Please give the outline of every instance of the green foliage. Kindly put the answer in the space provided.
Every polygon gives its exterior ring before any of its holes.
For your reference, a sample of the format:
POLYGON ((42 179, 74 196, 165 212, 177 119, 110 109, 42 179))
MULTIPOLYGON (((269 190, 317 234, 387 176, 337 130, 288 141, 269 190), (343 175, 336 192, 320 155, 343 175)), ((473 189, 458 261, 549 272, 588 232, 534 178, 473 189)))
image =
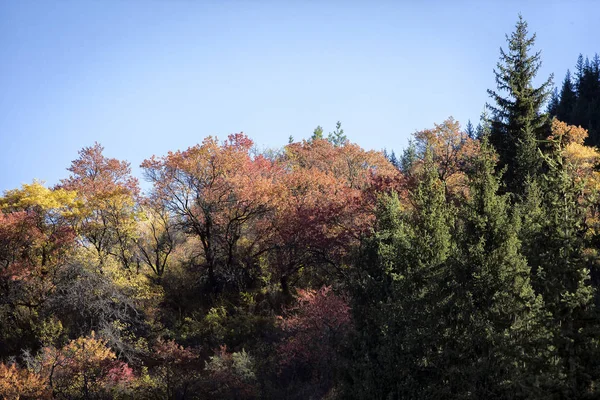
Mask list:
POLYGON ((453 222, 453 211, 446 202, 444 186, 438 177, 437 170, 427 151, 425 165, 416 190, 410 198, 414 208, 410 210, 403 210, 396 195, 382 197, 378 208, 377 229, 375 234, 367 243, 359 264, 359 274, 353 306, 356 329, 351 357, 357 361, 349 370, 347 396, 354 398, 428 398, 441 372, 437 367, 443 347, 443 307, 448 298, 445 286, 449 272, 447 260, 453 248, 451 229, 453 222))
POLYGON ((541 109, 550 94, 551 77, 538 87, 533 87, 533 81, 541 65, 540 52, 531 55, 530 52, 535 42, 535 35, 528 36, 527 24, 520 15, 513 34, 508 39, 508 53, 501 49, 500 61, 495 72, 498 91, 487 90, 496 105, 487 105, 492 112, 491 142, 500 156, 500 168, 506 167, 506 173, 504 177, 508 191, 520 196, 524 192, 526 179, 536 177, 542 164, 538 152, 538 140, 545 139, 548 134, 548 116, 542 113, 541 109))
POLYGON ((578 125, 583 127, 588 130, 589 135, 586 141, 587 145, 598 146, 600 143, 600 57, 596 54, 592 60, 586 57, 584 62, 583 55, 579 55, 576 65, 576 72, 573 78, 568 70, 567 72, 560 93, 556 92, 549 107, 549 113, 564 122, 574 125, 578 125))
POLYGON ((344 146, 348 141, 343 129, 341 127, 341 123, 339 120, 336 124, 336 129, 332 132, 329 133, 328 137, 328 141, 330 142, 336 147, 344 146))
POLYGON ((598 344, 596 339, 600 322, 594 306, 594 289, 591 285, 585 250, 586 246, 585 223, 586 209, 579 199, 581 191, 578 183, 568 174, 561 136, 551 141, 551 151, 543 157, 548 173, 544 175, 540 189, 533 188, 529 193, 532 199, 528 200, 526 208, 534 212, 528 218, 531 225, 524 239, 528 242, 528 258, 535 272, 533 279, 536 290, 543 298, 549 317, 545 324, 551 335, 549 344, 554 349, 553 356, 554 362, 550 369, 551 379, 549 383, 552 391, 560 393, 562 398, 592 398, 598 395, 595 388, 597 380, 594 376, 597 370, 598 344))
MULTIPOLYGON (((37 180, 0 196, 0 397, 14 399, 459 399, 591 399, 600 398, 600 321, 598 312, 600 276, 600 152, 584 145, 587 130, 553 119, 551 125, 540 110, 548 94, 549 81, 536 88, 532 83, 540 66, 540 53, 530 54, 536 35, 530 36, 521 17, 496 70, 498 92, 489 91, 495 103, 476 128, 469 122, 464 132, 453 118, 417 133, 401 156, 364 150, 348 141, 339 121, 327 138, 318 126, 310 139, 260 153, 245 134, 232 134, 224 142, 210 136, 197 146, 144 160, 142 167, 153 188, 143 196, 127 162, 105 157, 100 144, 82 149, 59 187, 47 188, 37 180)), ((573 78, 569 73, 549 104, 549 113, 590 128, 589 143, 597 143, 600 60, 579 58, 573 78)))

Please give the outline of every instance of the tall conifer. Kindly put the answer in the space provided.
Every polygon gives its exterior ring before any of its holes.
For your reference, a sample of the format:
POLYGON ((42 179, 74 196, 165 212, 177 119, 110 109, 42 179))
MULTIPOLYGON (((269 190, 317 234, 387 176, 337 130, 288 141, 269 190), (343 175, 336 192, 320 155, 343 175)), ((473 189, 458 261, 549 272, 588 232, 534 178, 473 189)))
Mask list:
POLYGON ((536 35, 528 36, 527 24, 520 15, 512 36, 507 36, 508 51, 500 50, 501 55, 495 73, 498 91, 487 90, 496 105, 487 105, 492 112, 492 134, 490 139, 500 157, 499 167, 507 167, 505 178, 508 190, 518 195, 522 195, 527 177, 536 177, 541 163, 538 153, 538 140, 546 137, 548 119, 546 114, 542 113, 541 108, 550 94, 551 77, 538 87, 533 87, 533 81, 541 65, 540 52, 530 55, 536 35))

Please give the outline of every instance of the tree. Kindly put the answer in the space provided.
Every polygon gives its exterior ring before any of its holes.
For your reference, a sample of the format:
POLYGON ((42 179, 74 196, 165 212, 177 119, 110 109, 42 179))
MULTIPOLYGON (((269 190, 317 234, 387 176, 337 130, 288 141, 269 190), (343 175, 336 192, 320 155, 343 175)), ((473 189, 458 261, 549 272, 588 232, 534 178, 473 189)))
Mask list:
POLYGON ((175 342, 159 339, 154 345, 152 349, 153 366, 150 370, 150 375, 155 379, 151 380, 152 384, 145 388, 143 395, 144 398, 176 398, 187 399, 186 394, 193 393, 200 393, 201 380, 200 371, 202 368, 202 363, 197 352, 192 349, 183 347, 175 342))
POLYGON ((443 349, 443 305, 449 299, 446 284, 449 277, 448 260, 453 246, 451 232, 454 214, 451 205, 446 202, 444 184, 439 178, 437 168, 432 159, 432 151, 426 151, 424 165, 419 177, 419 184, 409 198, 410 206, 399 203, 398 195, 382 196, 378 204, 375 234, 366 241, 361 253, 354 280, 352 310, 356 328, 348 358, 352 360, 346 379, 345 398, 430 398, 436 391, 435 385, 441 383, 442 372, 437 368, 443 349))
POLYGON ((15 364, 6 365, 0 362, 0 397, 7 400, 23 400, 32 399, 43 400, 52 398, 51 391, 46 382, 40 376, 25 369, 18 368, 15 364))
POLYGON ((258 398, 256 382, 256 376, 254 370, 254 362, 251 356, 243 349, 239 352, 228 353, 226 346, 222 346, 218 352, 206 363, 206 369, 209 373, 210 387, 208 391, 212 399, 233 399, 248 400, 258 398))
POLYGON ((32 348, 40 346, 34 337, 40 317, 39 312, 55 289, 54 277, 63 269, 76 247, 75 235, 69 221, 77 206, 74 192, 60 189, 50 190, 37 181, 32 184, 26 184, 20 189, 8 190, 0 200, 0 341, 0 356, 16 355, 20 348, 28 346, 32 348))
POLYGON ((277 348, 280 370, 279 376, 283 381, 299 380, 309 387, 297 390, 297 398, 309 396, 321 396, 332 388, 336 381, 336 376, 340 368, 340 348, 352 327, 350 311, 347 301, 343 296, 336 295, 327 285, 318 290, 298 290, 298 295, 294 304, 286 309, 283 316, 279 318, 280 326, 284 334, 283 340, 279 344, 277 348))
MULTIPOLYGON (((373 221, 373 200, 379 178, 393 180, 400 173, 380 152, 365 151, 355 144, 349 143, 339 147, 326 140, 314 140, 290 144, 285 149, 286 156, 281 161, 281 169, 286 172, 280 176, 277 202, 269 230, 270 250, 268 255, 274 275, 279 279, 284 294, 289 295, 289 281, 300 269, 304 269, 308 277, 319 271, 324 271, 326 275, 343 275, 345 267, 350 263, 351 250, 358 245, 360 237, 368 231, 373 221)), ((316 286, 327 282, 316 281, 316 286)))
POLYGON ((341 127, 341 123, 339 120, 336 124, 336 129, 332 132, 329 133, 328 137, 328 141, 337 147, 344 146, 348 141, 343 129, 341 127))
POLYGON ((210 137, 204 140, 202 144, 191 147, 185 151, 170 152, 167 156, 159 158, 153 156, 141 164, 147 178, 154 186, 152 195, 177 222, 179 226, 186 234, 194 236, 200 240, 203 260, 201 264, 208 273, 208 282, 211 290, 217 290, 218 274, 222 276, 221 284, 246 285, 258 266, 258 257, 262 252, 259 220, 269 211, 269 195, 273 194, 273 177, 276 172, 276 165, 261 156, 252 159, 250 153, 253 143, 245 134, 229 135, 227 142, 219 143, 217 139, 210 137))
POLYGON ((104 148, 96 142, 93 146, 86 147, 79 151, 79 158, 73 161, 69 170, 72 174, 69 178, 62 180, 58 187, 76 192, 81 205, 75 224, 77 233, 84 238, 84 244, 91 246, 96 252, 100 266, 104 264, 108 256, 112 256, 118 259, 125 268, 131 268, 134 261, 133 248, 134 250, 133 238, 135 231, 135 217, 136 202, 139 191, 138 180, 131 175, 130 163, 112 158, 108 158, 103 155, 104 148))
POLYGON ((476 139, 476 132, 475 128, 471 122, 469 119, 465 128, 465 133, 468 137, 472 139, 476 139))
POLYGON ((35 367, 51 388, 55 396, 59 398, 113 398, 120 394, 127 394, 130 390, 128 386, 134 377, 133 371, 127 364, 117 360, 115 353, 107 346, 104 340, 96 338, 93 331, 89 337, 81 337, 71 341, 60 349, 49 347, 44 347, 36 359, 37 363, 35 367))
POLYGON ((318 140, 323 139, 323 128, 319 125, 314 129, 313 134, 311 138, 311 140, 318 140))
POLYGON ((507 35, 508 53, 500 48, 500 61, 494 71, 498 91, 487 90, 495 105, 486 105, 492 111, 492 128, 490 140, 500 157, 499 168, 507 168, 504 178, 508 191, 520 196, 525 191, 525 183, 529 177, 533 179, 537 176, 541 163, 538 151, 538 141, 547 137, 547 115, 541 112, 541 108, 550 94, 551 77, 538 87, 533 87, 533 81, 541 65, 540 52, 530 55, 530 49, 534 46, 536 35, 528 36, 527 24, 520 14, 515 29, 510 38, 507 35))
POLYGON ((559 92, 558 94, 558 89, 555 87, 552 91, 549 102, 548 103, 547 109, 547 113, 552 116, 556 116, 560 99, 559 92))
POLYGON ((527 258, 532 268, 534 289, 543 297, 545 310, 549 315, 545 325, 551 334, 549 343, 552 347, 549 390, 560 394, 561 398, 592 398, 598 395, 595 388, 599 377, 597 361, 598 345, 594 338, 598 335, 599 321, 594 305, 594 290, 591 286, 586 251, 586 203, 580 201, 582 181, 575 180, 570 173, 572 160, 565 152, 570 140, 579 136, 582 142, 584 135, 580 133, 570 137, 565 124, 555 123, 553 134, 549 139, 550 151, 543 157, 547 171, 537 189, 528 191, 526 201, 523 205, 528 216, 528 224, 532 225, 524 239, 527 258))
POLYGON ((577 96, 574 85, 572 81, 570 72, 568 69, 563 82, 560 94, 560 100, 557 107, 555 115, 558 119, 567 123, 572 123, 573 115, 574 110, 577 102, 577 96))
POLYGON ((146 198, 140 202, 141 214, 141 219, 138 223, 138 231, 135 240, 139 253, 139 257, 152 271, 159 280, 162 277, 169 262, 169 257, 175 248, 177 240, 178 233, 176 229, 174 218, 170 215, 163 202, 150 198, 146 198))
POLYGON ((575 86, 577 94, 577 99, 571 118, 566 121, 583 127, 587 129, 589 133, 587 143, 591 145, 596 145, 600 144, 600 110, 600 80, 600 57, 596 54, 591 61, 586 57, 584 62, 582 55, 579 56, 576 67, 577 70, 575 86))
POLYGON ((413 162, 413 168, 422 168, 427 151, 431 152, 432 160, 437 168, 439 178, 444 184, 447 196, 455 196, 464 192, 467 186, 467 179, 465 174, 470 168, 470 160, 479 152, 479 143, 461 130, 459 122, 450 117, 441 124, 435 124, 435 128, 419 131, 414 134, 414 140, 416 152, 416 156, 419 162, 413 162))
POLYGON ((500 179, 495 173, 496 156, 488 142, 488 137, 483 136, 481 152, 473 159, 473 168, 469 175, 469 199, 459 210, 459 219, 457 236, 458 250, 453 260, 451 285, 452 299, 447 311, 448 349, 446 356, 446 380, 454 392, 466 397, 470 394, 477 398, 541 398, 544 393, 539 384, 548 376, 541 374, 550 351, 545 341, 548 335, 543 324, 544 320, 543 299, 535 295, 530 280, 530 269, 521 251, 521 244, 518 238, 520 224, 518 215, 510 212, 510 203, 507 195, 499 195, 500 179))

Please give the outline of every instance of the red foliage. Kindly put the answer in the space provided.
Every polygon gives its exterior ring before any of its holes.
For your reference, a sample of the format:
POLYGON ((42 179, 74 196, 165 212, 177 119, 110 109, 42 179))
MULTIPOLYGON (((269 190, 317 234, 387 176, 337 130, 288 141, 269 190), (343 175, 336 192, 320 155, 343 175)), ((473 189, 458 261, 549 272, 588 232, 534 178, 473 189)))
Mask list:
POLYGON ((125 381, 128 382, 132 381, 135 378, 132 367, 131 369, 128 364, 121 361, 114 361, 106 374, 106 379, 113 383, 117 383, 125 381))
POLYGON ((329 287, 324 287, 319 290, 299 290, 296 304, 287 310, 286 317, 280 318, 282 330, 290 336, 277 348, 283 366, 301 362, 317 365, 329 365, 336 357, 336 348, 351 327, 350 308, 344 298, 334 294, 329 287))
POLYGON ((362 236, 371 229, 374 220, 375 194, 373 189, 386 183, 389 189, 400 180, 400 173, 381 153, 364 151, 354 144, 335 146, 328 141, 319 139, 309 142, 294 143, 286 146, 286 155, 280 162, 284 171, 278 181, 280 187, 274 214, 270 231, 272 265, 275 276, 280 279, 284 292, 287 292, 287 280, 301 268, 325 265, 341 272, 346 257, 362 236))
POLYGON ((185 364, 196 361, 198 359, 198 355, 190 349, 185 348, 174 341, 165 341, 161 339, 154 345, 154 356, 159 360, 166 363, 175 364, 185 364))
POLYGON ((163 203, 166 209, 177 219, 188 234, 196 236, 201 242, 204 259, 204 265, 207 269, 211 283, 215 284, 217 267, 232 268, 248 260, 252 260, 261 250, 260 244, 265 233, 263 219, 269 209, 273 195, 273 175, 276 168, 263 157, 252 157, 249 153, 253 142, 242 133, 229 136, 228 140, 222 143, 212 137, 205 139, 202 144, 191 147, 184 151, 170 152, 164 157, 158 158, 154 156, 142 163, 146 176, 154 185, 153 198, 163 203), (242 236, 248 239, 243 247, 239 241, 242 236))
POLYGON ((32 210, 14 211, 6 213, 0 212, 0 276, 14 280, 26 280, 33 275, 44 275, 48 269, 57 266, 63 261, 68 251, 75 243, 75 236, 73 230, 68 226, 60 224, 49 224, 40 211, 32 210))
POLYGON ((117 193, 129 193, 133 195, 139 194, 139 188, 137 179, 131 176, 131 169, 129 163, 112 158, 107 158, 102 154, 104 149, 98 142, 92 146, 86 147, 79 151, 79 158, 73 161, 69 170, 72 174, 69 178, 61 181, 61 187, 70 190, 74 190, 85 198, 91 198, 97 196, 105 196, 117 193))

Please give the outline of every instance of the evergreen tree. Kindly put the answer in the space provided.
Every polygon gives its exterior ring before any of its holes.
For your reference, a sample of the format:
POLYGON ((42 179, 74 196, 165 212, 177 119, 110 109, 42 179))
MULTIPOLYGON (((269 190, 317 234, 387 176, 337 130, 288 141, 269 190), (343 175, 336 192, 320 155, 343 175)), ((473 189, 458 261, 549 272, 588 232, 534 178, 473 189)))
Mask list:
POLYGON ((549 100, 547 109, 547 113, 552 116, 556 116, 560 99, 559 93, 557 88, 554 88, 551 95, 549 100))
POLYGON ((393 150, 388 154, 384 149, 384 155, 389 162, 395 167, 398 169, 400 169, 400 163, 394 151, 393 150))
POLYGON ((328 141, 332 143, 334 146, 339 147, 344 146, 348 141, 343 129, 341 127, 341 123, 339 120, 336 124, 336 129, 332 132, 329 133, 328 137, 328 141))
POLYGON ((576 74, 575 79, 576 77, 576 82, 575 86, 578 94, 580 93, 580 84, 582 80, 582 78, 584 74, 584 62, 583 55, 580 53, 576 62, 576 74))
POLYGON ((573 110, 573 114, 571 120, 573 124, 582 126, 588 130, 589 134, 587 140, 587 144, 596 146, 600 145, 600 59, 597 53, 591 62, 586 56, 585 62, 580 54, 578 59, 576 69, 577 69, 575 86, 576 90, 577 100, 573 110))
POLYGON ((437 367, 442 350, 444 337, 442 306, 448 297, 447 286, 448 271, 446 261, 452 250, 451 231, 453 214, 445 200, 444 189, 428 151, 418 186, 412 197, 413 210, 404 210, 396 195, 382 197, 379 205, 377 217, 377 233, 367 241, 359 262, 359 275, 355 288, 353 309, 356 331, 351 350, 352 365, 348 373, 345 398, 370 398, 377 399, 400 398, 426 399, 437 393, 441 393, 443 385, 442 370, 437 367))
POLYGON ((492 112, 492 133, 490 138, 500 157, 500 168, 507 167, 504 178, 508 190, 520 196, 523 192, 526 179, 537 175, 541 162, 538 152, 538 140, 546 138, 548 115, 541 113, 541 108, 550 94, 551 77, 539 87, 534 87, 532 82, 541 65, 540 52, 531 55, 530 51, 535 41, 535 34, 529 37, 526 23, 520 14, 515 30, 508 39, 508 53, 501 49, 501 56, 495 72, 498 91, 487 90, 496 104, 487 106, 492 112), (507 96, 502 96, 505 91, 507 96))
POLYGON ((399 167, 400 171, 406 175, 409 175, 413 166, 417 159, 417 152, 415 143, 411 140, 410 140, 407 148, 404 149, 399 161, 399 167))
POLYGON ((575 90, 575 87, 571 79, 571 75, 568 69, 563 82, 560 94, 560 99, 556 111, 555 115, 560 121, 565 122, 571 124, 572 122, 574 109, 577 102, 577 94, 575 90))
POLYGON ((585 210, 578 197, 581 192, 579 186, 567 172, 565 166, 564 149, 560 137, 552 140, 550 152, 543 157, 547 172, 540 184, 532 183, 526 193, 527 198, 519 208, 528 227, 523 236, 527 258, 532 267, 534 288, 544 298, 544 306, 549 316, 546 325, 551 334, 549 344, 555 351, 549 359, 550 367, 549 391, 559 398, 570 399, 597 398, 598 370, 598 322, 585 254, 585 210))
POLYGON ((319 125, 314 129, 313 134, 311 137, 311 140, 323 139, 323 128, 319 125))
POLYGON ((485 111, 485 108, 480 117, 480 121, 477 126, 475 134, 476 139, 481 140, 484 136, 488 136, 488 141, 491 130, 491 126, 489 116, 486 109, 485 111))
POLYGON ((468 120, 465 130, 466 135, 472 139, 475 139, 476 137, 476 133, 475 129, 470 120, 468 120))
POLYGON ((572 78, 568 70, 559 95, 556 89, 550 100, 548 107, 548 111, 550 115, 555 116, 560 120, 569 124, 581 126, 587 130, 589 134, 586 140, 586 145, 596 146, 600 145, 600 57, 596 54, 592 60, 585 58, 580 54, 577 60, 574 77, 572 78))
POLYGON ((499 195, 500 180, 494 173, 495 166, 494 153, 488 142, 488 137, 483 136, 481 152, 475 160, 470 179, 470 198, 459 212, 458 251, 454 261, 452 285, 453 300, 446 315, 453 321, 448 326, 449 336, 454 342, 454 356, 447 359, 449 375, 446 380, 455 387, 454 392, 461 393, 460 398, 544 398, 544 392, 540 384, 544 377, 540 375, 548 353, 546 344, 547 332, 542 324, 544 315, 542 299, 534 294, 530 281, 530 269, 521 251, 518 217, 510 212, 508 195, 499 195))

